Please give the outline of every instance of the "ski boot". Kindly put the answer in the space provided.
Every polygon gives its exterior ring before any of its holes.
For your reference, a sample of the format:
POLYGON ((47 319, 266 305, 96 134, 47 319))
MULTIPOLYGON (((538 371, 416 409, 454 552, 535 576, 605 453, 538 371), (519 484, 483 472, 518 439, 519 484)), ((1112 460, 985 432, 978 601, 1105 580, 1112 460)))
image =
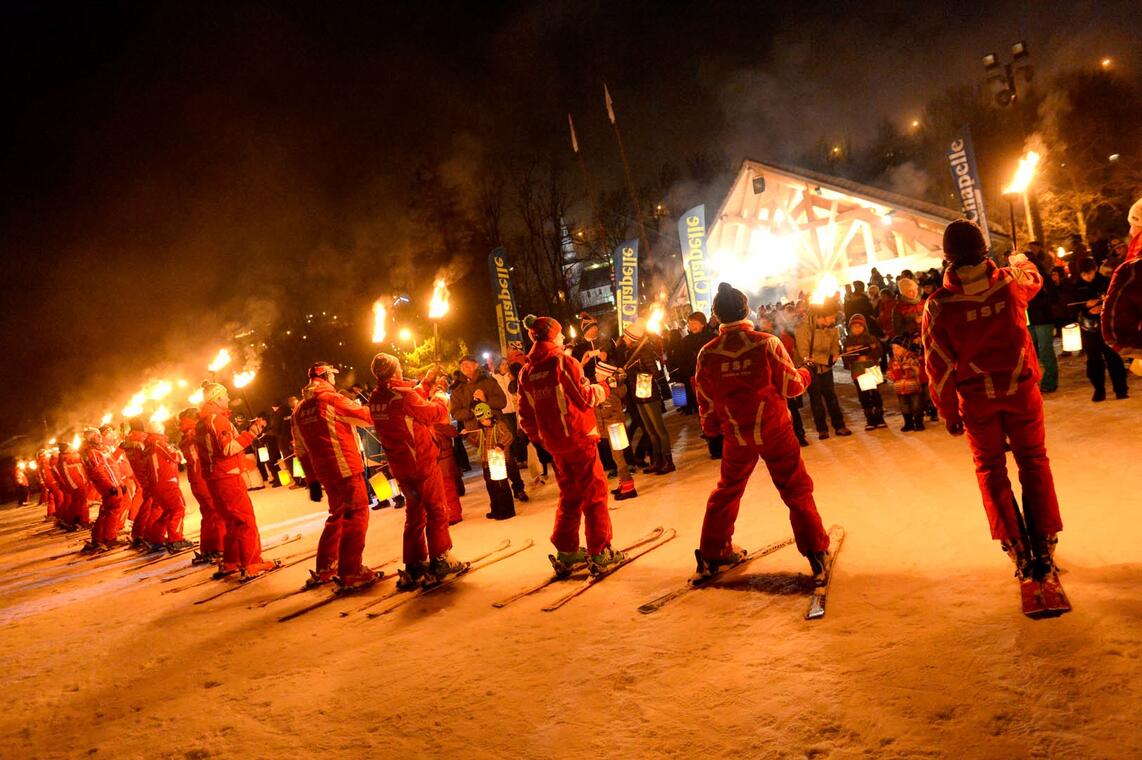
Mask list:
POLYGON ((248 582, 277 568, 281 567, 281 560, 267 560, 241 568, 241 573, 239 581, 243 583, 248 582))
POLYGON ((211 576, 213 580, 220 580, 226 578, 239 572, 240 567, 236 564, 229 564, 219 560, 218 564, 218 568, 211 576))
POLYGON ((590 555, 587 560, 587 566, 590 574, 594 576, 603 575, 613 570, 615 567, 626 559, 626 555, 622 552, 614 549, 609 546, 597 554, 590 555))
POLYGON ((726 569, 743 561, 748 554, 747 550, 733 544, 728 553, 717 559, 709 559, 703 556, 700 550, 694 550, 697 562, 696 578, 699 582, 707 580, 717 575, 726 569))
POLYGON ((1042 580, 1057 569, 1053 559, 1058 540, 1056 535, 1037 537, 1032 538, 1033 557, 1031 570, 1032 576, 1035 580, 1042 580))
POLYGON ((450 551, 446 551, 443 555, 433 558, 428 565, 426 579, 429 585, 439 584, 452 577, 462 574, 468 570, 470 563, 456 559, 450 551))
POLYGON ((405 568, 398 570, 398 577, 395 585, 398 590, 403 591, 409 591, 421 586, 424 578, 427 572, 427 567, 426 563, 421 562, 419 563, 406 564, 405 568))
POLYGON ((555 555, 549 555, 549 559, 552 565, 556 577, 561 579, 569 577, 577 571, 586 568, 587 564, 587 551, 581 547, 571 552, 557 551, 555 555))
POLYGON ((1015 566, 1015 576, 1018 580, 1022 581, 1032 577, 1032 561, 1029 553, 1021 540, 1016 539, 1006 542, 1001 542, 1000 547, 1009 557, 1013 562, 1015 566))
POLYGON ((810 552, 806 557, 810 564, 814 584, 820 586, 824 584, 827 578, 826 573, 828 562, 828 551, 810 552))
POLYGON ((100 545, 94 541, 87 541, 79 551, 80 555, 85 555, 98 553, 100 550, 100 545))
POLYGON ((383 577, 383 573, 376 571, 362 565, 359 570, 353 573, 350 573, 343 577, 335 577, 334 581, 337 585, 337 593, 350 593, 362 590, 373 585, 383 577))
POLYGON ((167 547, 165 543, 154 543, 144 542, 144 549, 140 551, 143 554, 152 554, 163 553, 167 551, 167 547))
POLYGON ((195 552, 195 554, 191 561, 191 565, 218 564, 222 559, 222 553, 218 552, 195 552))
POLYGON ((190 549, 195 545, 190 541, 184 538, 180 540, 169 543, 166 548, 169 553, 174 554, 190 549))
POLYGON ((309 570, 309 575, 304 584, 303 588, 307 590, 327 584, 336 580, 337 570, 336 566, 320 570, 309 570))

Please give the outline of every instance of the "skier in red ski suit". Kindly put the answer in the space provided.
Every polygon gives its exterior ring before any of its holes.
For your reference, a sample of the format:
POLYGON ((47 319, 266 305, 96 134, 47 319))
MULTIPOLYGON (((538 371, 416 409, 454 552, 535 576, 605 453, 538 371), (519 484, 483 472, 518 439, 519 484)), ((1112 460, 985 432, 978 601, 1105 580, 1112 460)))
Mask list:
POLYGON ((103 447, 101 435, 97 429, 90 429, 85 432, 85 440, 80 452, 89 482, 99 494, 101 500, 97 518, 92 527, 91 540, 87 548, 91 551, 106 551, 115 545, 121 513, 126 506, 124 498, 120 492, 121 486, 119 477, 110 457, 103 447))
POLYGON ((1125 358, 1130 356, 1136 362, 1142 362, 1142 200, 1137 200, 1129 211, 1130 238, 1125 261, 1116 268, 1106 295, 1101 322, 1102 334, 1107 344, 1125 358))
POLYGON ((73 450, 69 442, 61 442, 57 466, 60 486, 64 494, 64 508, 60 518, 61 526, 70 531, 90 527, 90 512, 87 499, 89 483, 82 459, 78 451, 73 450))
POLYGON ((118 475, 121 485, 120 493, 124 500, 126 507, 121 511, 120 522, 117 532, 122 530, 128 519, 134 521, 143 502, 143 493, 135 476, 125 452, 120 446, 121 442, 118 430, 114 425, 107 424, 100 427, 104 448, 107 452, 118 475))
POLYGON ((813 377, 808 369, 795 367, 779 337, 752 328, 746 296, 726 283, 721 283, 713 303, 713 311, 721 323, 718 336, 699 351, 694 381, 702 430, 707 437, 722 436, 724 440, 719 482, 708 499, 699 550, 699 573, 709 574, 744 557, 743 551, 731 542, 743 492, 760 457, 790 512, 790 520, 798 549, 809 559, 815 577, 823 572, 830 542, 813 499, 813 483, 802 461, 799 442, 794 430, 787 400, 805 393, 813 377))
POLYGON ((55 474, 56 456, 52 455, 46 448, 38 452, 36 458, 41 480, 41 486, 45 494, 46 505, 46 518, 56 517, 57 523, 63 514, 64 506, 64 497, 55 474))
POLYGON ((326 362, 317 362, 309 368, 310 383, 302 390, 303 399, 293 412, 294 450, 301 463, 314 501, 319 501, 322 486, 328 496, 329 514, 318 545, 315 571, 311 572, 309 586, 325 584, 336 579, 341 588, 358 589, 373 584, 380 576, 362 563, 370 512, 363 473, 364 468, 355 427, 365 427, 373 423, 369 410, 360 404, 341 395, 333 385, 338 370, 326 362))
POLYGON ((194 544, 184 538, 183 529, 186 508, 184 499, 179 483, 179 465, 183 459, 177 447, 171 444, 164 432, 164 424, 153 422, 147 437, 145 453, 150 469, 149 477, 151 481, 153 505, 151 518, 144 534, 144 540, 152 546, 164 546, 171 554, 188 549, 194 544))
POLYGON ((448 399, 443 393, 430 393, 433 386, 431 375, 419 384, 404 380, 399 361, 391 355, 379 353, 374 358, 370 367, 378 383, 370 398, 369 408, 375 429, 390 466, 391 471, 405 497, 404 555, 405 567, 399 586, 409 587, 427 574, 442 577, 463 567, 452 557, 448 510, 441 473, 437 461, 438 449, 433 436, 433 426, 448 421, 448 399))
POLYGON ((192 495, 199 504, 200 514, 199 548, 194 563, 216 562, 222 559, 225 542, 225 519, 216 506, 204 473, 195 437, 195 428, 199 413, 198 408, 191 407, 181 411, 178 418, 181 435, 179 445, 186 467, 188 481, 192 495))
POLYGON ((607 481, 596 449, 599 435, 594 407, 607 397, 606 385, 592 384, 585 378, 580 363, 564 352, 561 323, 549 317, 540 317, 531 324, 530 333, 535 342, 519 375, 520 398, 518 420, 528 438, 541 444, 553 457, 559 489, 559 498, 551 541, 557 550, 556 573, 564 576, 590 562, 591 568, 604 568, 623 559, 623 554, 611 548, 612 527, 609 515, 607 481), (580 546, 580 524, 585 521, 586 549, 580 546))
POLYGON ((221 384, 208 382, 203 385, 204 402, 196 426, 196 444, 205 475, 215 503, 226 522, 225 547, 219 569, 215 576, 219 578, 239 572, 246 578, 260 575, 278 566, 278 562, 262 560, 261 543, 254 510, 241 473, 241 464, 244 451, 261 433, 266 423, 256 418, 245 431, 239 433, 230 420, 228 391, 221 384))
POLYGON ((1046 448, 1042 399, 1038 386, 1041 371, 1027 325, 1026 306, 1042 285, 1042 274, 1021 254, 1012 255, 1009 268, 999 268, 989 258, 981 230, 969 220, 957 220, 946 227, 942 244, 947 262, 943 286, 930 297, 924 311, 922 332, 930 395, 951 435, 967 434, 992 535, 1015 560, 1021 576, 1032 570, 1038 578, 1049 571, 1057 533, 1063 529, 1046 448), (1027 529, 1035 555, 1042 560, 1028 567, 1005 456, 1005 443, 1009 443, 1018 467, 1027 529))
MULTIPOLYGON (((133 546, 137 548, 147 548, 145 537, 149 531, 150 525, 157 515, 154 499, 153 467, 146 453, 148 435, 145 429, 145 420, 141 417, 135 417, 129 420, 130 429, 126 437, 118 446, 124 453, 141 494, 141 504, 132 519, 131 537, 133 546)), ((152 545, 151 549, 161 549, 166 547, 152 545)))

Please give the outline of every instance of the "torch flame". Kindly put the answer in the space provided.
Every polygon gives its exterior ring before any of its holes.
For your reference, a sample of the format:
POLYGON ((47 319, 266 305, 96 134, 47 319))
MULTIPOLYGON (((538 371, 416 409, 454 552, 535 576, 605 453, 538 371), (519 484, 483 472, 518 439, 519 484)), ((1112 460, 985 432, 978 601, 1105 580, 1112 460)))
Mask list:
POLYGON ((831 274, 826 274, 821 279, 809 299, 810 303, 817 305, 822 305, 838 291, 839 287, 839 283, 836 277, 831 274))
POLYGON ((35 460, 28 460, 27 466, 30 470, 35 471, 39 468, 35 460))
POLYGON ((23 460, 19 460, 17 464, 17 468, 22 471, 26 469, 26 466, 24 461, 23 460))
POLYGON ((204 402, 204 392, 202 388, 199 388, 192 393, 188 398, 188 402, 193 406, 198 407, 204 402))
POLYGON ((1057 247, 1057 258, 1062 259, 1066 254, 1066 249, 1062 246, 1057 247))
POLYGON ((106 412, 101 418, 100 425, 102 426, 111 423, 114 415, 110 412, 106 412))
POLYGON ((159 400, 170 394, 173 388, 172 384, 166 380, 159 380, 151 385, 147 392, 147 397, 151 400, 159 400))
POLYGON ((75 450, 79 449, 81 442, 81 437, 77 432, 73 437, 71 441, 71 449, 75 450))
POLYGON ((165 423, 172 415, 165 405, 160 405, 150 417, 150 422, 160 424, 165 423))
POLYGON ((398 334, 399 340, 403 343, 412 343, 414 338, 410 329, 406 327, 403 328, 401 328, 398 334))
POLYGON ((573 340, 577 338, 577 331, 573 325, 569 325, 569 337, 573 340))
POLYGON ((1030 150, 1025 156, 1021 157, 1014 177, 1010 185, 1003 190, 1003 194, 1021 194, 1026 192, 1034 176, 1036 167, 1040 159, 1039 153, 1030 150))
POLYGON ((143 390, 133 395, 128 405, 123 408, 121 412, 124 417, 133 417, 143 413, 143 406, 147 399, 147 394, 143 390))
POLYGON ((208 365, 208 371, 213 372, 217 372, 228 365, 232 359, 227 349, 224 348, 220 349, 214 360, 208 365))
POLYGON ((445 316, 449 310, 448 293, 447 287, 443 278, 437 278, 434 283, 433 292, 429 307, 428 315, 430 319, 438 320, 445 316))
POLYGON ((646 330, 652 334, 661 335, 663 327, 664 311, 661 305, 656 303, 652 308, 646 324, 646 330))
POLYGON ((237 388, 243 388, 253 381, 256 375, 255 371, 250 370, 236 373, 233 378, 233 385, 237 388))
POLYGON ((188 385, 188 381, 184 379, 180 378, 176 382, 177 387, 181 389, 185 389, 188 385))
POLYGON ((386 309, 379 298, 373 304, 372 308, 373 314, 373 322, 372 343, 380 343, 384 341, 386 337, 385 323, 387 314, 386 309))

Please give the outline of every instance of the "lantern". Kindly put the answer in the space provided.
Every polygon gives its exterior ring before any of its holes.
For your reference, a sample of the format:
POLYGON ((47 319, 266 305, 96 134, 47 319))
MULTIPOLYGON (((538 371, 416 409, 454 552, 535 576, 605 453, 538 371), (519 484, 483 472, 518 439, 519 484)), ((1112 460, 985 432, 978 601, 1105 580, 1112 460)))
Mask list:
POLYGON ((269 462, 270 456, 269 452, 268 447, 262 446, 257 448, 257 452, 258 462, 265 463, 269 462))
POLYGON ((298 457, 294 456, 292 466, 292 474, 294 478, 303 478, 305 477, 303 468, 298 457))
POLYGON ((687 396, 685 386, 680 383, 675 383, 671 385, 671 390, 672 402, 675 407, 680 408, 686 406, 687 402, 687 396))
POLYGON ((378 500, 383 501, 393 498, 394 490, 391 484, 385 475, 383 471, 380 471, 368 480, 378 500))
POLYGON ((290 486, 292 484, 293 480, 289 472, 284 469, 279 469, 277 472, 277 477, 281 486, 286 487, 290 486))
POLYGON ((1130 366, 1130 369, 1133 374, 1140 376, 1142 376, 1142 359, 1134 358, 1130 366))
POLYGON ((874 365, 866 370, 857 377, 857 382, 861 391, 868 391, 875 390, 880 383, 884 382, 883 375, 879 367, 874 365))
POLYGON ((624 423, 618 422, 608 424, 608 434, 610 445, 612 451, 620 451, 629 447, 629 442, 626 429, 624 423))
POLYGON ((1062 350, 1068 352, 1080 352, 1082 348, 1080 329, 1077 323, 1072 323, 1062 327, 1062 350))
POLYGON ((636 397, 642 399, 647 399, 651 398, 652 392, 652 374, 639 372, 636 377, 636 397))
POLYGON ((488 465, 490 474, 490 478, 494 481, 502 481, 507 479, 506 458, 503 450, 498 448, 493 448, 488 451, 488 465))

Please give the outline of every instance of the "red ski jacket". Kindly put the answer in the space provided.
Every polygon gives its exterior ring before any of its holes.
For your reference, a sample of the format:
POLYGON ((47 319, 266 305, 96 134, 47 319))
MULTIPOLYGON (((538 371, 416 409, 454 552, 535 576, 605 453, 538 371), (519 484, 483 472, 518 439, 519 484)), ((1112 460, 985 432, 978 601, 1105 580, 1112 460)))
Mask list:
POLYGON ((148 441, 148 433, 140 430, 131 430, 119 446, 124 453, 136 480, 145 488, 149 489, 154 486, 153 471, 146 449, 148 441))
POLYGON ((324 483, 335 483, 353 475, 362 473, 364 468, 355 427, 366 427, 372 423, 368 408, 343 396, 327 381, 315 378, 303 391, 303 399, 294 411, 292 418, 295 451, 307 476, 324 483))
POLYGON ((262 425, 256 421, 245 431, 239 433, 230 420, 230 412, 214 402, 207 402, 200 411, 195 430, 196 445, 205 476, 209 479, 214 480, 237 476, 242 472, 242 460, 244 449, 252 443, 262 429, 262 425))
MULTIPOLYGON (((1136 361, 1142 359, 1142 257, 1129 259, 1118 266, 1113 275, 1103 308, 1101 323, 1102 334, 1107 344, 1118 353, 1134 353, 1136 361)), ((1132 246, 1142 241, 1142 234, 1134 239, 1132 246)))
POLYGON ((178 448, 170 443, 166 435, 153 433, 147 435, 146 455, 151 468, 150 475, 155 485, 173 483, 178 484, 179 463, 183 460, 178 448))
POLYGON ((206 480, 195 439, 195 421, 189 420, 179 420, 181 436, 179 443, 179 448, 182 454, 186 467, 188 482, 194 485, 206 486, 206 480))
POLYGON ((395 379, 378 385, 371 395, 369 409, 375 430, 395 477, 416 479, 425 477, 436 465, 438 450, 433 434, 434 425, 449 421, 448 403, 443 393, 427 398, 427 388, 408 381, 395 379))
POLYGON ((931 398, 943 417, 950 420, 959 419, 959 398, 980 400, 1011 397, 1040 379, 1041 373, 1027 324, 1026 307, 1042 285, 1042 275, 1033 263, 1025 259, 1015 265, 1000 269, 991 259, 975 265, 945 271, 944 284, 927 300, 922 326, 925 366, 931 398))
POLYGON ((78 490, 86 490, 89 484, 82 458, 76 450, 70 450, 60 454, 57 466, 60 484, 63 489, 70 492, 78 490))
POLYGON ((599 435, 594 408, 608 396, 607 385, 590 384, 583 373, 580 363, 564 353, 563 347, 549 341, 538 341, 532 348, 528 356, 528 363, 520 370, 519 381, 520 400, 518 414, 520 424, 529 438, 540 442, 547 451, 557 453, 572 451, 598 439, 599 435))
POLYGON ((786 400, 801 395, 810 386, 811 374, 808 369, 795 367, 780 337, 753 329, 748 319, 721 325, 718 336, 703 347, 698 355, 694 386, 697 395, 701 427, 706 436, 720 435, 743 446, 761 445, 765 434, 790 423, 791 418, 786 400))
POLYGON ((90 482, 101 496, 107 494, 113 489, 117 490, 120 485, 119 476, 107 453, 101 446, 85 443, 81 449, 83 464, 90 482))
POLYGON ((37 454, 36 459, 41 480, 46 486, 51 487, 56 485, 57 481, 54 470, 55 464, 54 458, 45 452, 37 454))

